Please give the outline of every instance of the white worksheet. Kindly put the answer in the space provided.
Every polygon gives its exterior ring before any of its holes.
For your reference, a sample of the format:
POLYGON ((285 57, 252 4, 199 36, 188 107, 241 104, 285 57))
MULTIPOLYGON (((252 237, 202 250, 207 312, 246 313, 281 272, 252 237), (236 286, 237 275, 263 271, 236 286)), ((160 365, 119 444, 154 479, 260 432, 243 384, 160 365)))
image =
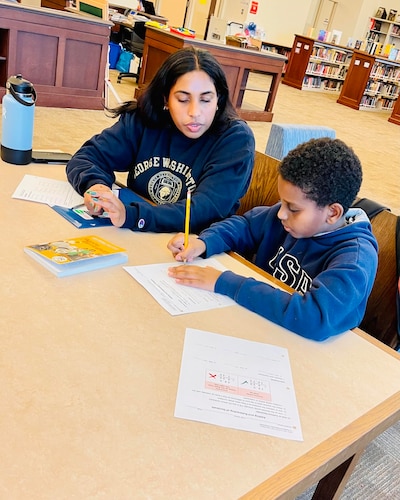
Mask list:
POLYGON ((67 208, 71 208, 83 203, 83 197, 76 192, 69 182, 32 175, 26 174, 11 197, 14 198, 42 203, 52 206, 55 205, 67 208))
MULTIPOLYGON (((188 313, 196 312, 229 306, 236 304, 233 300, 226 296, 212 292, 177 284, 174 279, 168 276, 168 268, 178 265, 183 265, 185 264, 174 262, 155 264, 136 266, 127 266, 123 268, 144 287, 153 297, 158 303, 172 315, 178 315, 188 313)), ((227 270, 216 259, 212 258, 194 260, 193 264, 201 266, 211 266, 222 271, 227 270)))
POLYGON ((175 410, 175 417, 186 419, 298 441, 303 440, 289 358, 287 349, 276 346, 189 328, 187 328, 185 337, 175 410))

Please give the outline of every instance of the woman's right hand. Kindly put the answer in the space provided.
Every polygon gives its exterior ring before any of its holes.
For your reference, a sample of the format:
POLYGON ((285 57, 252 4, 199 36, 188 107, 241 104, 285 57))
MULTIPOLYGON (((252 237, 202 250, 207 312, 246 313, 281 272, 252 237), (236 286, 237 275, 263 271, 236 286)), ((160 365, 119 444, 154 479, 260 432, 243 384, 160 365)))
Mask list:
POLYGON ((194 258, 199 256, 203 254, 206 250, 206 246, 204 242, 195 235, 190 235, 188 243, 187 248, 185 248, 184 243, 185 236, 182 232, 177 234, 172 238, 171 238, 167 244, 167 248, 171 251, 175 259, 176 260, 182 262, 191 262, 194 258))
POLYGON ((107 191, 112 193, 112 190, 107 186, 103 184, 95 184, 88 189, 84 194, 84 202, 86 207, 91 215, 97 215, 97 216, 102 214, 103 210, 100 205, 95 202, 92 197, 92 193, 99 193, 107 191))

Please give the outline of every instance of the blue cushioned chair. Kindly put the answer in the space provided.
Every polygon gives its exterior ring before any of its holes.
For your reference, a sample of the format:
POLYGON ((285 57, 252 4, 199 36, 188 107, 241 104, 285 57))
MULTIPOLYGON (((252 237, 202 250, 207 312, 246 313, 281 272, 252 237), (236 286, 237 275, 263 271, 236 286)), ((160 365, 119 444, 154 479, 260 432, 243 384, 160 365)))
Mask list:
POLYGON ((288 152, 300 144, 314 138, 319 138, 323 137, 336 138, 335 130, 329 127, 313 125, 289 124, 272 124, 265 152, 267 155, 280 160, 286 156, 288 152))

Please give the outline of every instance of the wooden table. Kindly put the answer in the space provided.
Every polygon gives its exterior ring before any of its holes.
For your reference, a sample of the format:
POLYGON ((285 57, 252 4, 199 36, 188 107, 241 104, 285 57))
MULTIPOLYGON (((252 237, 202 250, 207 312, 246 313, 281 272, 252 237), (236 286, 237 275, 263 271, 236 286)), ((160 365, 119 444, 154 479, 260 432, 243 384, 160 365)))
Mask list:
POLYGON ((181 36, 162 29, 147 26, 138 93, 149 83, 160 66, 171 53, 189 45, 208 50, 217 58, 224 70, 226 75, 232 102, 243 119, 251 121, 272 121, 273 115, 273 106, 281 78, 284 65, 287 60, 285 56, 258 51, 217 44, 181 36), (250 90, 247 84, 251 70, 256 72, 271 76, 270 88, 254 89, 266 93, 266 102, 264 110, 249 110, 242 107, 245 90, 250 90))
MULTIPOLYGON (((23 252, 24 245, 93 232, 127 248, 130 265, 170 261, 171 257, 165 245, 170 235, 133 232, 112 227, 79 231, 46 205, 12 199, 11 194, 26 173, 65 180, 64 166, 35 165, 19 166, 0 163, 2 179, 0 270, 1 313, 0 318, 1 352, 0 460, 1 464, 0 489, 9 498, 44 499, 98 498, 206 499, 291 499, 363 450, 368 443, 400 418, 400 366, 398 354, 361 333, 349 332, 322 343, 307 340, 275 325, 238 305, 224 309, 172 317, 120 266, 64 278, 57 278, 23 252), (278 345, 288 349, 304 439, 302 443, 175 418, 174 410, 185 331, 187 327, 278 345)), ((219 260, 233 270, 257 277, 257 272, 224 254, 219 260)), ((333 498, 324 491, 319 498, 333 498)), ((329 488, 336 485, 328 475, 329 488)))

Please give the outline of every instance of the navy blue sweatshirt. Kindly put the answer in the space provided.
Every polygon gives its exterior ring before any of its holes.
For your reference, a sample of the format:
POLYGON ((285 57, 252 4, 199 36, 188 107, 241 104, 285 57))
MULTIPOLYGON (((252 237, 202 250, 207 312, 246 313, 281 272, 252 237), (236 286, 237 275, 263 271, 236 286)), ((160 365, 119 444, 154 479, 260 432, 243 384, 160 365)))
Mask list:
POLYGON ((76 190, 81 194, 94 184, 104 184, 110 187, 115 180, 115 172, 128 172, 127 186, 138 194, 154 202, 156 207, 145 202, 126 205, 127 217, 123 226, 135 230, 159 232, 184 231, 186 190, 192 190, 191 219, 191 232, 198 232, 211 224, 235 213, 239 204, 239 200, 245 193, 248 187, 253 166, 255 145, 253 133, 243 120, 234 120, 226 130, 219 135, 207 132, 197 139, 188 138, 173 126, 161 129, 145 127, 138 113, 134 111, 120 116, 115 124, 89 140, 80 148, 67 165, 67 178, 76 190))
POLYGON ((322 340, 358 326, 364 316, 368 297, 372 289, 377 269, 377 242, 371 231, 370 221, 361 209, 350 209, 345 216, 346 224, 339 229, 307 238, 296 239, 286 232, 277 216, 280 207, 279 203, 271 207, 256 207, 242 216, 234 216, 209 228, 201 233, 200 238, 206 243, 206 256, 232 250, 249 258, 253 255, 255 264, 298 292, 291 294, 254 279, 241 276, 229 271, 222 273, 216 282, 215 291, 230 297, 243 306, 280 325, 300 335, 315 340, 322 340))

